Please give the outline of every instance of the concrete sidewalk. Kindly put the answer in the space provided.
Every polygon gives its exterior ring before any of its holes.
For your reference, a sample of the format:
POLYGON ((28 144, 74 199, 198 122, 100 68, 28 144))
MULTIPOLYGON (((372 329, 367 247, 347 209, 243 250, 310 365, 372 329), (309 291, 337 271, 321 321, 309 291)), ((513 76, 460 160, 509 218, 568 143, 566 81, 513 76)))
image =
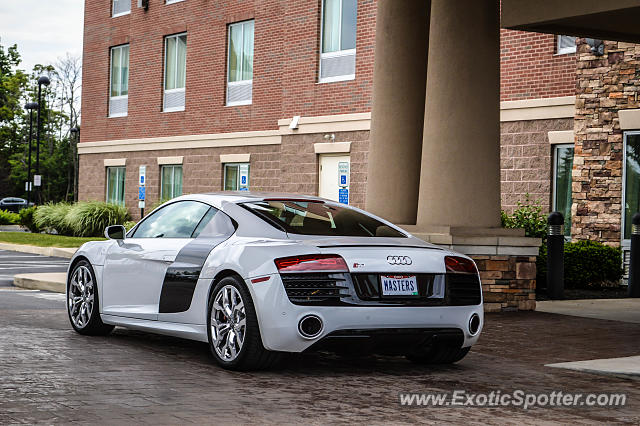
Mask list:
POLYGON ((604 359, 599 359, 583 361, 557 363, 553 364, 546 364, 547 367, 560 368, 583 372, 627 378, 636 379, 640 380, 640 356, 627 357, 604 359))
POLYGON ((4 243, 0 243, 0 250, 5 250, 25 253, 36 254, 51 257, 58 257, 70 259, 74 255, 78 248, 43 247, 27 245, 17 244, 4 243))
POLYGON ((60 273, 39 273, 19 274, 14 276, 14 286, 29 289, 43 290, 60 293, 66 293, 66 275, 65 271, 60 273))
POLYGON ((564 315, 598 319, 636 323, 640 323, 640 298, 626 298, 624 299, 598 299, 568 300, 538 301, 536 305, 536 311, 564 315))

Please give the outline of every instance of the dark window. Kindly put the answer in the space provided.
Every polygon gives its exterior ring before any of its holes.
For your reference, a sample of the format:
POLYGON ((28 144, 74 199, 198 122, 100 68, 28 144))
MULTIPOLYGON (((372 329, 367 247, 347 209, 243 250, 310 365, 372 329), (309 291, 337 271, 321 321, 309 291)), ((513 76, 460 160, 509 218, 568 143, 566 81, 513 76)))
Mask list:
POLYGON ((269 200, 242 204, 247 208, 274 226, 279 228, 288 233, 307 235, 344 236, 363 237, 406 237, 406 235, 387 225, 375 218, 355 210, 331 203, 284 200, 269 200))

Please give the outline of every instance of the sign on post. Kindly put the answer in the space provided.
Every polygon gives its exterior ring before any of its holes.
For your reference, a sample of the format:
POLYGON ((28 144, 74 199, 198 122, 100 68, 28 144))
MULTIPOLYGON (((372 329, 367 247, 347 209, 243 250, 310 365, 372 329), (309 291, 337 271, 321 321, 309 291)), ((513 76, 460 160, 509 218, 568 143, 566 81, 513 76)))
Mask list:
POLYGON ((350 171, 350 166, 349 162, 344 161, 338 162, 338 199, 339 203, 349 204, 349 191, 350 177, 349 179, 350 171))
POLYGON ((139 166, 139 207, 141 210, 141 216, 143 216, 145 206, 146 192, 146 186, 145 188, 146 180, 146 166, 139 166))
POLYGON ((239 188, 237 188, 241 191, 248 191, 249 189, 249 165, 247 164, 241 164, 239 167, 239 188))
POLYGON ((42 176, 40 175, 34 175, 33 180, 33 185, 37 187, 40 187, 42 182, 42 176))

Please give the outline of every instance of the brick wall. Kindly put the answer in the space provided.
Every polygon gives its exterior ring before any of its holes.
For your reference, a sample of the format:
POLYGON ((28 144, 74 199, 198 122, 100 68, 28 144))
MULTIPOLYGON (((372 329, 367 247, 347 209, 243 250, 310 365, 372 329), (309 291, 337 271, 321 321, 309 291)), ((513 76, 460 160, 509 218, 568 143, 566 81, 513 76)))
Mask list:
POLYGON ((526 194, 530 195, 532 200, 540 201, 544 212, 549 212, 551 204, 551 187, 552 173, 551 162, 552 147, 548 141, 548 131, 573 130, 573 119, 548 119, 541 120, 506 122, 501 123, 501 183, 502 207, 505 211, 512 212, 518 201, 525 202, 526 194))
POLYGON ((575 54, 556 55, 556 35, 501 29, 501 101, 569 96, 575 95, 576 78, 575 74, 576 58, 575 54))
POLYGON ((318 84, 320 13, 321 0, 251 0, 208 1, 189 0, 168 5, 162 0, 150 0, 149 10, 145 12, 132 0, 132 14, 111 18, 109 0, 85 1, 82 111, 83 115, 81 142, 163 136, 273 129, 277 128, 277 120, 295 115, 308 116, 370 111, 375 30, 375 0, 358 1, 358 17, 356 79, 348 82, 318 84), (225 107, 227 30, 228 23, 255 18, 253 104, 246 106, 225 107), (164 36, 181 32, 187 32, 187 56, 186 107, 184 112, 162 113, 164 36), (109 48, 124 43, 130 43, 129 110, 127 118, 108 118, 109 64, 109 48))
POLYGON ((579 57, 577 68, 578 87, 576 104, 575 133, 576 138, 572 184, 573 199, 572 214, 572 235, 574 239, 593 239, 615 246, 620 245, 623 151, 623 134, 619 125, 618 111, 622 109, 640 108, 638 96, 640 89, 640 47, 632 44, 617 42, 605 42, 605 51, 603 56, 595 56, 582 38, 578 47, 579 57))
POLYGON ((191 193, 221 191, 223 187, 223 165, 220 161, 220 154, 243 154, 250 153, 250 176, 252 189, 260 191, 281 191, 280 180, 280 145, 264 145, 262 146, 214 148, 180 150, 145 151, 122 153, 88 154, 80 155, 80 200, 104 200, 106 192, 106 170, 103 159, 126 158, 125 203, 134 218, 139 219, 138 200, 138 180, 139 166, 146 165, 147 206, 151 206, 158 202, 160 195, 160 169, 156 157, 183 155, 183 193, 191 193))
MULTIPOLYGON (((314 195, 318 195, 318 156, 314 151, 314 143, 326 142, 323 138, 323 134, 308 134, 304 135, 291 135, 283 136, 281 163, 281 191, 314 195)), ((335 142, 351 142, 350 163, 350 173, 349 204, 364 209, 367 174, 367 161, 369 137, 369 131, 359 131, 355 132, 335 132, 335 142)))

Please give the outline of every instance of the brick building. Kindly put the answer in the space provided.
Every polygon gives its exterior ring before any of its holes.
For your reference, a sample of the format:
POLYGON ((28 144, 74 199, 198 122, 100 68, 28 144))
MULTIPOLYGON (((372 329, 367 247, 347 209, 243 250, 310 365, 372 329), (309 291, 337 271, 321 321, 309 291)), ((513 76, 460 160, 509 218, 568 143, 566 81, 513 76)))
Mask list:
MULTIPOLYGON (((256 0, 201 3, 193 0, 100 0, 85 3, 83 114, 80 154, 80 199, 98 199, 126 205, 134 216, 139 218, 138 199, 139 174, 145 169, 147 207, 183 193, 229 190, 280 191, 316 194, 364 208, 365 202, 373 93, 373 77, 377 0, 256 0), (345 185, 337 181, 338 170, 348 170, 349 180, 345 185)), ((616 110, 637 107, 634 45, 606 43, 604 56, 594 56, 583 40, 577 55, 574 37, 501 29, 500 34, 501 207, 509 212, 529 195, 546 209, 565 212, 567 234, 577 238, 593 238, 620 245, 623 191, 623 137, 616 110)), ((534 289, 531 250, 526 248, 527 255, 475 256, 481 266, 487 301, 498 307, 532 308, 534 289)), ((628 122, 640 121, 631 111, 628 122)))
MULTIPOLYGON (((370 122, 376 1, 335 1, 342 13, 334 13, 321 1, 218 2, 213 8, 191 1, 151 0, 146 11, 133 0, 105 0, 86 4, 84 46, 83 115, 80 154, 80 199, 107 199, 124 204, 137 215, 139 166, 146 166, 147 204, 182 193, 249 187, 253 190, 281 190, 337 197, 337 191, 326 187, 334 183, 322 178, 321 168, 336 168, 339 161, 350 162, 349 203, 364 207, 367 150, 370 122), (232 39, 246 37, 250 52, 239 52, 252 69, 242 78, 230 75, 232 39), (354 14, 351 27, 338 37, 322 37, 354 14), (248 179, 248 185, 239 185, 240 174, 248 179), (296 115, 300 117, 293 129, 289 126, 296 115), (178 85, 171 74, 179 71, 178 85)), ((547 139, 552 131, 552 141, 568 139, 560 133, 573 129, 575 89, 575 47, 560 47, 557 36, 501 29, 502 205, 509 211, 528 193, 547 207, 552 205, 552 151, 547 139)))

